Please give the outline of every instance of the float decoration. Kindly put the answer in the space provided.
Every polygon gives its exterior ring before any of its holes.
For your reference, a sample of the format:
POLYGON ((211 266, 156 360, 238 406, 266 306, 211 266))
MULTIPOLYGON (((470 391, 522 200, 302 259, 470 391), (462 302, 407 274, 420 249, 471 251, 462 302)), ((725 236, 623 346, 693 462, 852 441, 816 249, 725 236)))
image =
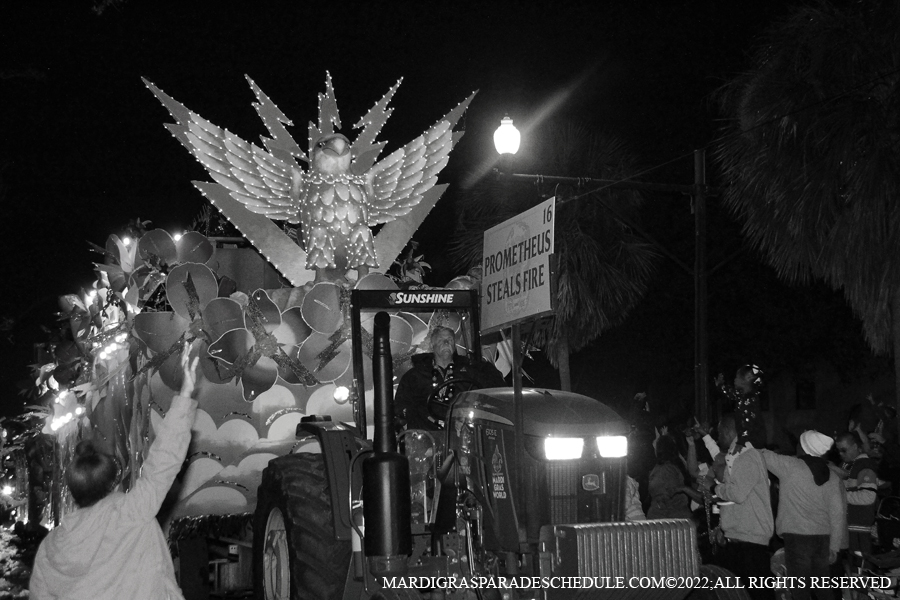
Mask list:
POLYGON ((144 311, 134 316, 134 333, 146 346, 152 355, 151 359, 136 372, 135 376, 151 371, 159 371, 164 383, 173 390, 180 389, 183 376, 180 366, 180 354, 185 342, 192 343, 197 339, 205 339, 202 314, 207 305, 218 296, 218 285, 215 274, 205 265, 194 263, 185 263, 173 268, 165 279, 165 297, 172 311, 144 311))
POLYGON ((243 326, 225 332, 210 344, 208 354, 218 363, 222 364, 239 378, 242 386, 244 399, 249 402, 273 387, 280 376, 290 383, 301 383, 308 386, 320 383, 297 358, 298 346, 310 335, 311 329, 303 320, 298 307, 288 308, 283 314, 264 290, 257 290, 248 300, 244 310, 243 326))
MULTIPOLYGON (((319 125, 309 124, 309 154, 304 156, 282 125, 291 123, 250 79, 258 101, 256 108, 273 137, 262 139, 267 149, 251 144, 201 118, 144 79, 145 83, 178 122, 167 127, 206 168, 216 185, 203 184, 201 189, 213 203, 225 193, 252 212, 272 219, 301 225, 305 250, 305 268, 315 271, 317 280, 343 278, 349 269, 357 269, 359 276, 381 265, 370 226, 396 221, 427 199, 424 213, 419 212, 400 229, 387 231, 391 242, 403 236, 400 250, 443 190, 435 187, 437 176, 447 163, 449 153, 458 137, 451 130, 475 94, 414 140, 375 164, 384 143, 375 139, 392 111, 386 108, 399 82, 354 126, 363 130, 352 144, 344 135, 334 132, 340 121, 330 75, 326 77, 326 93, 319 95, 319 125), (310 165, 307 171, 300 166, 303 161, 310 165)), ((269 229, 261 240, 246 232, 252 244, 272 262, 270 244, 283 250, 286 233, 269 229)), ((273 261, 276 268, 286 277, 288 270, 273 261)), ((289 278, 295 286, 302 283, 289 278)))
MULTIPOLYGON (((177 241, 163 231, 150 232, 130 245, 112 238, 106 243, 107 261, 92 289, 60 299, 70 333, 78 342, 56 342, 54 363, 40 367, 39 385, 53 391, 46 431, 59 441, 58 472, 63 472, 75 441, 89 435, 102 438, 123 463, 126 488, 132 485, 156 427, 180 385, 177 367, 167 374, 167 365, 187 341, 201 358, 202 375, 197 382, 198 415, 184 482, 173 514, 177 528, 226 512, 237 518, 253 508, 260 473, 269 460, 307 443, 295 439, 296 425, 307 414, 330 414, 337 420, 351 420, 354 411, 348 397, 335 392, 351 384, 348 306, 350 289, 400 289, 401 285, 386 275, 372 272, 356 281, 321 282, 305 286, 227 295, 215 272, 200 261, 214 264, 208 241, 189 233, 177 241), (121 281, 141 288, 132 296, 132 289, 121 281), (135 297, 135 305, 122 300, 135 297)), ((395 373, 407 368, 411 354, 425 347, 430 326, 451 321, 446 314, 420 315, 394 310, 390 330, 395 373)), ((402 274, 417 286, 423 258, 412 251, 402 274)), ((363 318, 363 354, 371 356, 371 323, 363 318)), ((448 287, 471 287, 475 282, 470 278, 457 278, 448 287)), ((64 502, 65 488, 54 488, 64 502)))

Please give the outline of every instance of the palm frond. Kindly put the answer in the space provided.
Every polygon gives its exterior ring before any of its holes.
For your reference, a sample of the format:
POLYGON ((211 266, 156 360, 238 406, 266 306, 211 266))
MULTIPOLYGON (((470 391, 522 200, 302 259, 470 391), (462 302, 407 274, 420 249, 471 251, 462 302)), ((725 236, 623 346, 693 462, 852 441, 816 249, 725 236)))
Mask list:
POLYGON ((801 8, 771 29, 756 57, 753 70, 736 78, 721 91, 722 105, 730 118, 717 152, 727 183, 725 203, 743 223, 743 233, 783 278, 793 283, 817 278, 840 290, 863 321, 869 345, 876 351, 886 351, 891 344, 889 300, 900 288, 900 206, 900 49, 900 4, 893 2, 854 3, 846 9, 824 2, 801 8))

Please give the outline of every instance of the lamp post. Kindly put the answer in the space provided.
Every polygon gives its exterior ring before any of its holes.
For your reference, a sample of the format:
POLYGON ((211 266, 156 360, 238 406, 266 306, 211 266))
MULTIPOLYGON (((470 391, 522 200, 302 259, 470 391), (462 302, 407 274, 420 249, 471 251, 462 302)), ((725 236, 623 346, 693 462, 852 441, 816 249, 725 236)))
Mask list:
MULTIPOLYGON (((519 433, 516 437, 516 450, 518 458, 525 456, 524 435, 524 410, 522 392, 522 355, 520 323, 514 322, 511 326, 513 394, 515 429, 519 433)), ((521 136, 518 130, 513 124, 513 120, 507 115, 501 121, 501 125, 495 132, 493 137, 496 150, 501 157, 501 162, 505 162, 509 167, 509 161, 519 148, 521 136)), ((520 458, 516 462, 517 498, 521 499, 525 498, 524 472, 520 458)), ((524 507, 517 505, 517 510, 521 512, 524 507)))
MULTIPOLYGON (((695 252, 693 269, 687 265, 655 240, 638 225, 617 211, 602 199, 597 200, 604 207, 659 249, 682 269, 693 276, 695 297, 694 348, 694 413, 701 422, 709 421, 710 414, 708 382, 709 378, 707 313, 706 224, 706 199, 712 190, 707 186, 705 168, 705 149, 694 151, 694 185, 665 184, 627 180, 620 181, 603 179, 548 176, 533 174, 505 174, 509 177, 537 182, 573 184, 579 186, 595 184, 598 189, 625 189, 686 194, 692 196, 692 210, 695 221, 695 252)), ((502 158, 514 154, 518 149, 521 137, 511 118, 505 115, 494 135, 495 148, 502 158)), ((519 343, 519 327, 513 326, 514 359, 514 389, 519 376, 518 386, 521 390, 521 373, 516 353, 519 343)))

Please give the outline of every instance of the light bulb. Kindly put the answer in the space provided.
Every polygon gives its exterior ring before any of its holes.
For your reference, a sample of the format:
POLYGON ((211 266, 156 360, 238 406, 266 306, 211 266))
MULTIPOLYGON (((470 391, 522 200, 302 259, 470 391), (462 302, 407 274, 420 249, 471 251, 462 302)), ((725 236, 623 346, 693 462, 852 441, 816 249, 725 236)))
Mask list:
POLYGON ((350 395, 350 391, 348 387, 344 386, 339 386, 335 388, 333 395, 334 400, 339 403, 342 403, 347 401, 350 395))
POLYGON ((513 120, 507 116, 501 119, 501 126, 494 132, 494 141, 496 150, 500 154, 514 154, 518 151, 521 137, 519 131, 513 124, 513 120))

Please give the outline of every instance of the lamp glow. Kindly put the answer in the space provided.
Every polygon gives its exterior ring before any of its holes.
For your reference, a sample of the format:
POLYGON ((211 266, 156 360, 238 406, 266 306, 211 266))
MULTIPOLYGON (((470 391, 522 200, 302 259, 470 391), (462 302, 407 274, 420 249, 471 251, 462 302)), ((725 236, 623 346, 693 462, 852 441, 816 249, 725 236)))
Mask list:
POLYGON ((494 142, 496 150, 500 154, 515 154, 519 148, 521 138, 520 133, 517 128, 513 125, 513 120, 506 115, 501 121, 501 125, 494 133, 494 142))
POLYGON ((182 233, 176 233, 172 236, 173 238, 173 240, 177 242, 178 241, 182 238, 182 233))
POLYGON ((627 438, 624 436, 602 436, 596 438, 598 450, 601 457, 608 458, 617 458, 627 456, 627 438))
POLYGON ((122 240, 123 244, 127 247, 132 243, 132 241, 130 237, 126 236, 127 237, 123 237, 122 240))
POLYGON ((335 388, 333 395, 334 400, 339 403, 343 403, 347 401, 350 395, 350 391, 348 387, 344 386, 339 386, 335 388))
POLYGON ((7 485, 2 488, 2 494, 7 496, 11 496, 13 492, 14 491, 12 487, 8 485, 7 485))
POLYGON ((584 442, 583 438, 553 438, 552 437, 544 439, 544 447, 545 455, 548 460, 571 460, 581 458, 583 450, 584 442))

